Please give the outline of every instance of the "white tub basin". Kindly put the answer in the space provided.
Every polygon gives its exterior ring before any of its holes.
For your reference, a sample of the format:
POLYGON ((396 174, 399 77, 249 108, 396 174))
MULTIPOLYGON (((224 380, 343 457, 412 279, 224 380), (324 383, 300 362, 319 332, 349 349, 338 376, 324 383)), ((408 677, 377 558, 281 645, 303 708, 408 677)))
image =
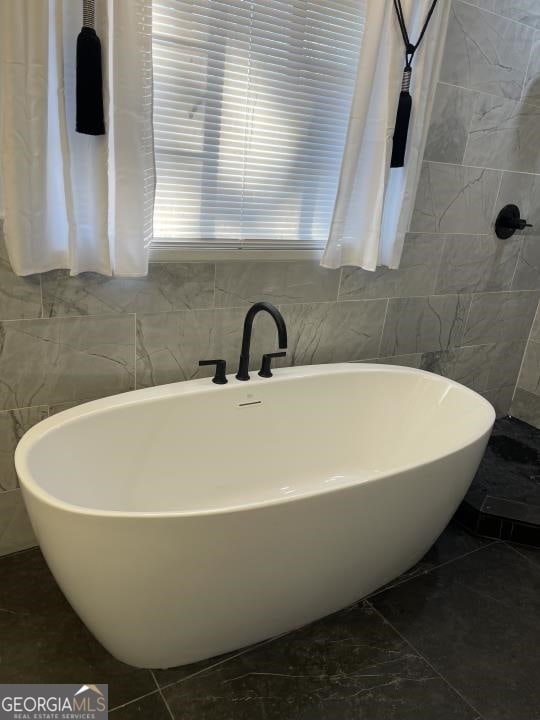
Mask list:
POLYGON ((72 606, 101 643, 120 660, 141 667, 170 667, 226 652, 294 628, 349 605, 409 568, 424 554, 448 522, 463 497, 481 460, 495 417, 492 406, 477 394, 443 377, 408 368, 361 364, 339 364, 276 370, 273 379, 259 378, 217 386, 205 379, 140 390, 82 405, 45 420, 25 434, 16 451, 16 465, 31 521, 48 564, 72 606))

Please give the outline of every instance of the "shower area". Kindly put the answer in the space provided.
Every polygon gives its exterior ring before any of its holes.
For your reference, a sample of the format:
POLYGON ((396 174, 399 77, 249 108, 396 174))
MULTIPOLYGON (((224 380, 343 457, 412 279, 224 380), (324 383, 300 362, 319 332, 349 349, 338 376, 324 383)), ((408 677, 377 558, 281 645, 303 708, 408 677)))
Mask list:
POLYGON ((482 535, 540 546, 540 314, 537 307, 540 294, 540 10, 533 10, 533 3, 478 0, 471 2, 452 1, 445 52, 437 90, 411 231, 444 243, 437 283, 439 292, 469 296, 465 331, 460 348, 424 353, 419 366, 451 376, 482 392, 496 407, 499 417, 485 459, 458 515, 463 524, 482 535))

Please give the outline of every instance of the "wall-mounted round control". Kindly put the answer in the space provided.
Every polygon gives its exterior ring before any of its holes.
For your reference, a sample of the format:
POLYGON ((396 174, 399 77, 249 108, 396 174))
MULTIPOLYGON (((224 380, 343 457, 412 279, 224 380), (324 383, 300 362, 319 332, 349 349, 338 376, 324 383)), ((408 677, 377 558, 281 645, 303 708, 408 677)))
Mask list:
POLYGON ((521 218, 519 207, 513 204, 508 204, 500 211, 495 222, 495 231, 498 238, 503 239, 508 239, 518 230, 522 230, 526 227, 533 227, 526 220, 521 218))

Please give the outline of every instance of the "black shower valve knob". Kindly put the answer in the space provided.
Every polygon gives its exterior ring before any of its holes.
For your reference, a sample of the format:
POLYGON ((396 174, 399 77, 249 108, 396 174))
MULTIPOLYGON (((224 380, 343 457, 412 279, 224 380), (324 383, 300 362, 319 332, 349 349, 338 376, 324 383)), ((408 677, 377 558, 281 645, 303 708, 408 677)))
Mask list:
POLYGON ((495 222, 495 231, 498 238, 503 239, 508 239, 518 230, 522 230, 528 227, 532 227, 532 225, 522 218, 519 207, 513 204, 508 204, 500 211, 495 222))

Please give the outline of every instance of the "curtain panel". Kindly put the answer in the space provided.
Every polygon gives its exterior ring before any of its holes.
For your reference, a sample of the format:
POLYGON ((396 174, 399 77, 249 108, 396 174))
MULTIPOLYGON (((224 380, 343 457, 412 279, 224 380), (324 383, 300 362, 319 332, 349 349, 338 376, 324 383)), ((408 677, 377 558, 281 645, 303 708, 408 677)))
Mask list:
MULTIPOLYGON (((339 185, 329 239, 321 263, 322 267, 335 268, 351 265, 373 271, 378 266, 399 267, 405 235, 410 224, 430 119, 434 93, 439 73, 450 7, 450 0, 439 1, 423 41, 414 59, 411 88, 413 103, 404 168, 390 168, 393 135, 405 58, 404 46, 392 0, 366 0, 366 19, 358 66, 356 83, 339 185)), ((432 0, 401 0, 411 41, 416 41, 432 0)))
POLYGON ((103 85, 107 135, 93 137, 75 132, 76 42, 82 23, 82 3, 78 0, 1 0, 0 9, 1 82, 3 91, 3 165, 6 245, 13 268, 19 276, 65 267, 74 275, 86 270, 108 275, 139 276, 147 274, 148 246, 152 238, 153 195, 155 182, 152 129, 152 75, 151 0, 96 0, 96 29, 102 41, 103 85))

